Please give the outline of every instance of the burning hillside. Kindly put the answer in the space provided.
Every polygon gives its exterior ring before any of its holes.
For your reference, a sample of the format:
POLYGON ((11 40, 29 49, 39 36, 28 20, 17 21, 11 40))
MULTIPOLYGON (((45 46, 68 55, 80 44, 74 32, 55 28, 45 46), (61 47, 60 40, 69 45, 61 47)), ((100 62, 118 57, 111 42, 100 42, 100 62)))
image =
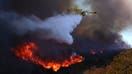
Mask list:
POLYGON ((43 68, 50 69, 54 69, 52 70, 56 72, 57 71, 62 67, 69 67, 70 65, 78 63, 83 61, 83 57, 75 54, 72 54, 69 58, 62 61, 57 61, 53 60, 49 61, 48 59, 42 59, 42 58, 37 56, 36 54, 35 56, 36 51, 37 53, 39 49, 37 47, 35 43, 31 42, 29 43, 25 43, 21 45, 18 46, 14 49, 12 50, 14 51, 16 56, 26 61, 29 61, 34 63, 37 64, 41 65, 43 68))
MULTIPOLYGON (((132 32, 131 34, 132 28, 132 0, 20 0, 0 0, 0 49, 0 74, 49 74, 55 73, 58 74, 82 74, 85 69, 92 66, 96 67, 109 65, 115 55, 116 55, 121 51, 132 47, 132 32), (94 11, 98 13, 95 15, 88 14, 87 16, 83 16, 79 14, 70 13, 65 12, 71 8, 79 9, 79 13, 84 14, 88 11, 94 11), (11 49, 13 49, 13 54, 11 50, 11 49), (38 73, 38 69, 41 73, 38 73), (22 64, 27 63, 24 65, 22 64)), ((74 12, 78 13, 78 9, 74 12)))

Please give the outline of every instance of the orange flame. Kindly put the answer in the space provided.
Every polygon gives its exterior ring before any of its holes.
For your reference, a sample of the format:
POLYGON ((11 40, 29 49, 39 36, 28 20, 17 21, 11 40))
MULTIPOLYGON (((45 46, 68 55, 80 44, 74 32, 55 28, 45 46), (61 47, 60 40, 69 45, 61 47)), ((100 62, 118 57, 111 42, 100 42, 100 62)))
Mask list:
POLYGON ((73 64, 77 63, 82 62, 83 58, 82 56, 78 56, 74 57, 74 55, 71 55, 69 59, 66 59, 62 62, 51 61, 47 62, 43 60, 42 59, 37 57, 37 55, 36 57, 34 53, 36 48, 37 51, 37 48, 35 44, 36 43, 31 42, 30 43, 21 45, 21 47, 16 47, 16 49, 14 51, 16 56, 26 61, 30 61, 36 64, 38 64, 42 66, 43 68, 50 69, 54 69, 52 70, 56 72, 57 71, 62 67, 68 67, 73 64))

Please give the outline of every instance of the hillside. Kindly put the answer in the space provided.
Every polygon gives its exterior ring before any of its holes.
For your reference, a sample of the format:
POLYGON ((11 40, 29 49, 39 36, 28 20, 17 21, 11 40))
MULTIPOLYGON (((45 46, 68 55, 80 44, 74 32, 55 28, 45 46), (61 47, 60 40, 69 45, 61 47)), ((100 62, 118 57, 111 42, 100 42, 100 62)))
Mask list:
POLYGON ((92 68, 85 71, 84 74, 132 74, 132 49, 131 49, 124 51, 120 52, 120 54, 114 57, 112 63, 106 67, 104 69, 103 67, 99 68, 92 68))

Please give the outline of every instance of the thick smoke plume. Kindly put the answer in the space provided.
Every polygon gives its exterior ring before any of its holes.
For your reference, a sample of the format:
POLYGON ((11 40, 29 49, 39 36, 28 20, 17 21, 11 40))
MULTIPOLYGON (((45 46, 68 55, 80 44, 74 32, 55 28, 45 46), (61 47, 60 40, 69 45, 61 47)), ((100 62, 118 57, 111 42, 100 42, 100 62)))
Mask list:
POLYGON ((54 39, 62 43, 66 43, 71 44, 73 43, 73 39, 71 35, 71 33, 75 27, 79 24, 82 18, 82 16, 80 15, 69 14, 59 15, 47 18, 46 20, 41 20, 38 18, 34 16, 27 17, 20 15, 17 14, 12 12, 13 13, 7 12, 1 12, 0 15, 0 21, 3 22, 3 26, 8 28, 10 32, 14 33, 18 35, 24 35, 28 33, 36 33, 38 38, 45 39, 54 39))
POLYGON ((108 43, 112 44, 114 43, 118 43, 120 42, 122 38, 120 37, 122 37, 119 33, 126 27, 130 25, 131 25, 132 21, 132 1, 130 0, 85 0, 85 3, 90 4, 92 9, 92 10, 97 12, 97 15, 92 15, 88 17, 87 16, 81 24, 79 28, 78 26, 79 31, 78 29, 78 34, 84 36, 82 35, 86 35, 90 38, 105 43, 109 44, 108 43))

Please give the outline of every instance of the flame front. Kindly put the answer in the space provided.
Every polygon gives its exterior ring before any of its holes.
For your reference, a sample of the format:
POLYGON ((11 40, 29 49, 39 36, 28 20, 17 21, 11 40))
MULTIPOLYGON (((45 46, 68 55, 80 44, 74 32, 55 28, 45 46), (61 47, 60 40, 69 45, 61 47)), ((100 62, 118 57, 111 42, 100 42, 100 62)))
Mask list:
POLYGON ((54 61, 47 61, 49 62, 45 61, 43 60, 45 59, 38 58, 35 54, 35 53, 38 49, 35 43, 31 42, 29 43, 25 43, 20 46, 19 46, 14 49, 13 49, 15 53, 16 56, 26 61, 29 61, 34 63, 37 64, 41 65, 43 68, 50 69, 54 69, 52 70, 56 72, 57 71, 62 67, 68 67, 73 64, 77 63, 82 62, 83 58, 82 56, 78 56, 77 54, 76 58, 74 55, 72 55, 67 59, 65 59, 65 60, 61 62, 57 62, 53 60, 54 61))

